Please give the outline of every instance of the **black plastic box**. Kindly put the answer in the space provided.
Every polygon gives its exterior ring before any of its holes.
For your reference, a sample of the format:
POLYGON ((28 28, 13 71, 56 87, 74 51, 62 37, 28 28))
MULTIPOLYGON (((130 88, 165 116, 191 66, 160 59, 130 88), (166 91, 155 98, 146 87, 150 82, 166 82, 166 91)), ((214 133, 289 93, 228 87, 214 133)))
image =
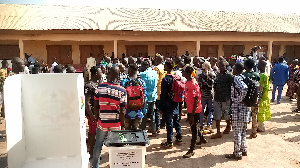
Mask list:
POLYGON ((108 134, 104 143, 105 146, 110 147, 121 147, 126 145, 141 146, 145 146, 150 145, 150 142, 147 133, 144 131, 146 130, 118 130, 116 131, 112 131, 108 132, 108 134))

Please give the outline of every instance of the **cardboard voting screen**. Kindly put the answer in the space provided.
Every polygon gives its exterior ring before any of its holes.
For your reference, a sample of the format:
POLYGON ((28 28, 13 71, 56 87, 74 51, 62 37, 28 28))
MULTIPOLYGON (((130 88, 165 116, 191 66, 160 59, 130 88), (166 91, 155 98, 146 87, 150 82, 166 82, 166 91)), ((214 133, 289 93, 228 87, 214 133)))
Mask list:
POLYGON ((75 168, 88 167, 88 157, 86 153, 86 145, 85 140, 86 134, 85 130, 84 109, 84 85, 82 74, 37 74, 35 75, 17 75, 7 78, 4 89, 5 102, 5 106, 7 117, 7 130, 8 166, 12 168, 23 168, 48 167, 65 168, 69 167, 75 168))

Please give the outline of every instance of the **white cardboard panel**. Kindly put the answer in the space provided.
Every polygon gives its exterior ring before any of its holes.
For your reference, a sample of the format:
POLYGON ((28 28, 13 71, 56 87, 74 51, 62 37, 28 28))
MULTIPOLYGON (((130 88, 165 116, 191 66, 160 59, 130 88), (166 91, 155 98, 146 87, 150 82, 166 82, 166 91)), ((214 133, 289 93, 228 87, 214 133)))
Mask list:
POLYGON ((5 82, 4 89, 4 99, 6 118, 6 128, 7 140, 8 162, 9 168, 20 168, 25 163, 26 159, 25 141, 24 128, 22 109, 21 90, 21 75, 15 75, 7 77, 5 82))
MULTIPOLYGON (((66 167, 79 168, 88 166, 88 157, 86 153, 85 130, 81 127, 85 128, 84 117, 84 103, 83 80, 82 74, 37 74, 33 75, 21 75, 22 87, 22 103, 24 123, 23 127, 26 139, 25 144, 26 159, 24 168, 47 167, 65 168, 66 167)), ((11 155, 16 161, 16 155, 11 155)))

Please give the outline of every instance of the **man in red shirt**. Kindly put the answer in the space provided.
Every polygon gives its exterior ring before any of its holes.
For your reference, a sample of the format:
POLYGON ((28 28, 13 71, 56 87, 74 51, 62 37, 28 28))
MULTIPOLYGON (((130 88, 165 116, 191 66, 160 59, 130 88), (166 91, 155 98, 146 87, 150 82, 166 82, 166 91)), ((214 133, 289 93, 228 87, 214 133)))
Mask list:
POLYGON ((194 151, 196 143, 197 137, 197 133, 199 134, 200 140, 199 144, 207 142, 202 133, 198 124, 200 119, 200 114, 202 110, 201 97, 200 88, 195 78, 191 77, 194 70, 193 67, 188 64, 183 68, 182 76, 183 75, 187 80, 187 81, 185 85, 186 96, 186 100, 188 113, 188 118, 192 133, 191 145, 189 151, 182 157, 187 158, 189 158, 194 155, 194 151))
POLYGON ((109 68, 107 76, 107 82, 101 83, 98 85, 94 99, 94 105, 95 117, 98 121, 97 124, 96 137, 96 141, 94 147, 93 153, 92 168, 99 168, 101 153, 102 148, 105 138, 110 130, 120 130, 122 125, 124 128, 125 109, 127 97, 126 90, 121 86, 117 82, 118 77, 120 72, 118 66, 114 66, 109 68))

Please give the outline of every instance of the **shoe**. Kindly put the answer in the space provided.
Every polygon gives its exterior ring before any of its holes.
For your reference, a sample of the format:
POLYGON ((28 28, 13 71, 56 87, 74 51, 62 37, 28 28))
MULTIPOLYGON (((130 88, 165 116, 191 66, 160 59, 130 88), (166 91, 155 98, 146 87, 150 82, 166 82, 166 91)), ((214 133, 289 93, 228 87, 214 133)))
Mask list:
POLYGON ((157 129, 156 133, 159 134, 160 133, 160 129, 157 129))
POLYGON ((224 156, 228 159, 241 160, 242 160, 242 157, 237 157, 233 154, 227 154, 224 156))
POLYGON ((257 128, 257 132, 266 132, 264 130, 258 129, 257 128))
POLYGON ((177 145, 181 145, 182 143, 182 139, 176 139, 176 141, 175 141, 177 145))
POLYGON ((257 134, 253 133, 249 136, 252 138, 256 138, 257 136, 257 134))
POLYGON ((280 102, 277 102, 277 104, 280 104, 280 102))
POLYGON ((292 111, 293 112, 299 113, 300 110, 298 108, 292 111))
POLYGON ((211 133, 214 133, 214 131, 211 126, 208 126, 204 128, 209 131, 209 135, 211 133))
POLYGON ((222 134, 221 133, 217 133, 213 135, 212 134, 211 139, 215 139, 223 137, 222 136, 222 134))
POLYGON ((226 128, 223 132, 223 134, 229 134, 231 130, 231 128, 230 127, 226 127, 226 128))
POLYGON ((183 154, 183 158, 188 158, 192 157, 195 153, 191 150, 189 150, 184 156, 183 154))
POLYGON ((274 99, 271 99, 271 102, 274 102, 274 99))
POLYGON ((162 146, 167 149, 172 149, 173 147, 173 143, 164 142, 166 143, 161 143, 161 147, 162 146))
POLYGON ((247 152, 242 152, 242 156, 247 156, 247 152))

